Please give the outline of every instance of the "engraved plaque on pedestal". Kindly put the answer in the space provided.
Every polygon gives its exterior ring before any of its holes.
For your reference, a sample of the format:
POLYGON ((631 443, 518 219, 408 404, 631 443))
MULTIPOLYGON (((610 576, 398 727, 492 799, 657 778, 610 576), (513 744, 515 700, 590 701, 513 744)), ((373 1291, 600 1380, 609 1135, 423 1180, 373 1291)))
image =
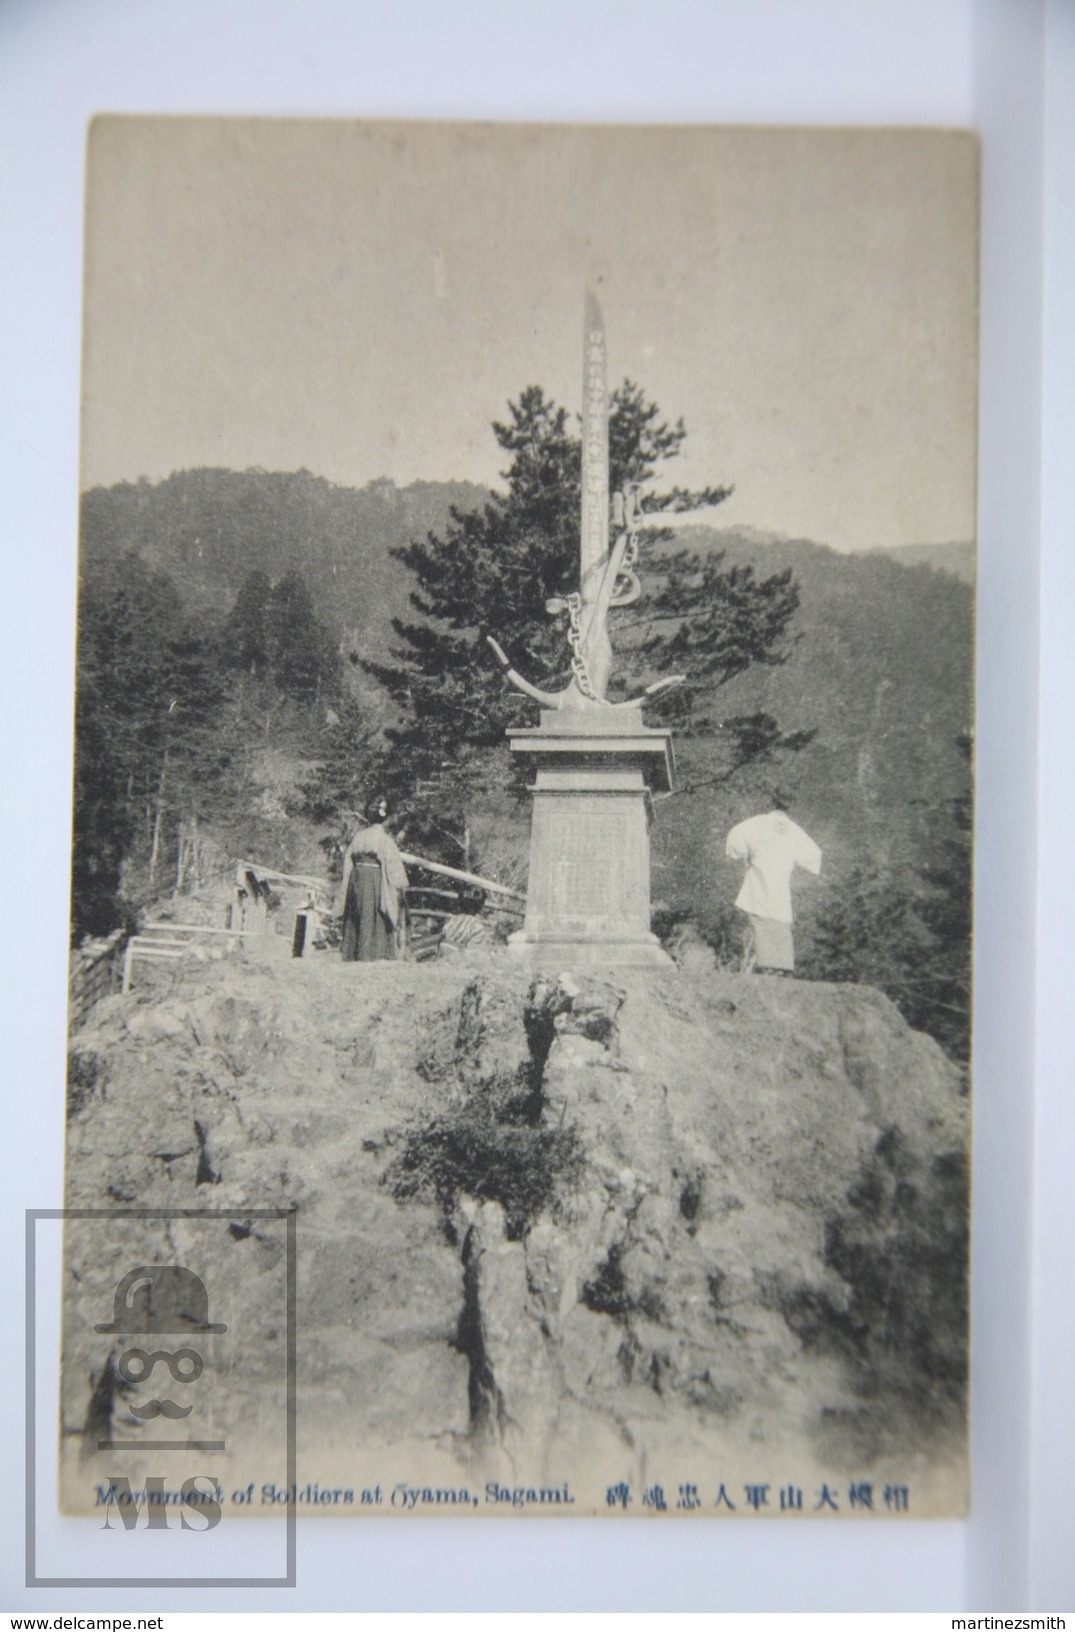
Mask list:
POLYGON ((554 812, 549 819, 549 840, 552 852, 552 911, 564 918, 620 918, 624 912, 624 858, 626 851, 626 821, 621 813, 575 814, 568 809, 554 812))
POLYGON ((613 717, 567 723, 546 717, 539 729, 512 733, 512 749, 536 761, 526 918, 522 929, 508 939, 513 954, 558 967, 628 964, 667 965, 669 960, 649 928, 648 785, 667 785, 672 778, 669 734, 613 717))

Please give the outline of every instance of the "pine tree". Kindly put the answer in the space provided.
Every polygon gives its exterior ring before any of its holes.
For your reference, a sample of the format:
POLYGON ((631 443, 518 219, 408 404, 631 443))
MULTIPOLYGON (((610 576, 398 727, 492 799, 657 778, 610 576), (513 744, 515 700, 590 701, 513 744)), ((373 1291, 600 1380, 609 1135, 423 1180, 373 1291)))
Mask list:
POLYGON ((264 610, 265 643, 274 680, 281 691, 297 702, 309 704, 335 692, 339 683, 339 660, 334 641, 325 626, 316 616, 310 592, 301 573, 289 572, 273 585, 264 610))
MULTIPOLYGON (((549 616, 545 603, 578 588, 581 444, 565 409, 548 400, 540 387, 530 385, 491 429, 509 459, 503 477, 507 487, 475 512, 454 508, 449 529, 394 551, 415 576, 410 600, 418 618, 393 620, 398 642, 393 661, 364 665, 391 696, 401 720, 390 732, 383 779, 415 813, 422 810, 443 829, 448 812, 461 830, 466 806, 490 780, 489 749, 503 745, 505 729, 532 721, 533 705, 506 687, 486 636, 495 636, 518 669, 543 688, 558 689, 569 681, 569 654, 563 621, 549 616)), ((758 581, 751 568, 724 569, 721 555, 669 549, 671 530, 660 526, 661 515, 717 505, 731 493, 728 487, 652 489, 652 484, 681 453, 687 433, 682 419, 670 424, 638 385, 627 379, 609 399, 610 490, 638 487, 651 522, 643 537, 644 604, 619 617, 612 631, 617 657, 611 699, 674 670, 687 673, 687 685, 664 713, 682 728, 709 728, 703 705, 720 685, 752 663, 781 663, 799 594, 788 571, 758 581)))
POLYGON ((99 933, 118 924, 125 909, 118 898, 124 867, 135 853, 145 862, 160 845, 161 780, 166 768, 170 689, 166 654, 182 629, 182 608, 174 585, 168 575, 151 570, 132 553, 107 559, 83 580, 79 598, 77 739, 74 825, 76 840, 73 875, 72 922, 74 931, 99 933))
POLYGON ((186 616, 173 580, 130 555, 100 557, 85 573, 79 603, 78 686, 76 726, 75 835, 72 882, 72 931, 75 938, 112 928, 170 881, 178 832, 183 825, 214 817, 219 811, 222 779, 235 749, 227 731, 226 703, 231 680, 221 661, 221 640, 204 618, 193 624, 186 616))
POLYGON ((226 620, 221 633, 221 661, 226 667, 236 669, 255 680, 264 678, 269 671, 271 660, 268 622, 272 588, 270 578, 262 571, 254 571, 247 576, 239 590, 234 607, 226 620))
POLYGON ((972 869, 972 799, 970 789, 970 738, 963 735, 956 743, 966 778, 965 789, 934 812, 926 833, 928 847, 916 870, 893 871, 867 865, 853 869, 832 892, 814 928, 813 942, 803 962, 803 973, 810 978, 876 985, 889 996, 912 1027, 930 1033, 957 1061, 967 1062, 970 1049, 972 869))
POLYGON ((76 704, 74 806, 71 897, 71 941, 76 947, 84 936, 105 935, 117 926, 121 916, 120 891, 123 863, 134 833, 125 794, 125 779, 108 726, 107 714, 99 689, 87 672, 80 676, 76 704))

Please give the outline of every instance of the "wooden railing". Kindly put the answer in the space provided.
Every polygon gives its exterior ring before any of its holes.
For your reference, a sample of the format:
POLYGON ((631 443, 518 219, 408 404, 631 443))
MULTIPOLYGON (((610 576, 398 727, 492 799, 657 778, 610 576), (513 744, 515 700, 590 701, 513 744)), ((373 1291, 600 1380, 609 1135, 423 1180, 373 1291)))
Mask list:
POLYGON ((138 935, 130 938, 125 949, 121 990, 126 994, 132 989, 134 965, 137 959, 160 960, 166 961, 180 959, 191 952, 200 936, 219 937, 238 939, 260 932, 260 928, 242 929, 225 929, 208 926, 178 924, 165 921, 156 921, 145 925, 138 935))
POLYGON ((82 1027, 95 1004, 117 990, 119 983, 119 968, 126 944, 126 932, 119 928, 109 936, 87 941, 71 954, 69 970, 69 991, 68 1022, 70 1031, 82 1027))

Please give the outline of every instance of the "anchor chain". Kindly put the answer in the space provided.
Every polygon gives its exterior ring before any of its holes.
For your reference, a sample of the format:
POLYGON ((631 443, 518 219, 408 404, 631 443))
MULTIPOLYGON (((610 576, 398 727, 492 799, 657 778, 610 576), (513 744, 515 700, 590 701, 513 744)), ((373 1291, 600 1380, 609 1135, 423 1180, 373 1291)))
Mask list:
POLYGON ((595 702, 601 701, 594 690, 585 658, 581 646, 581 623, 582 597, 578 591, 566 595, 565 599, 569 622, 568 639, 572 654, 571 669, 573 677, 583 695, 595 702))
POLYGON ((619 598, 631 595, 632 589, 637 589, 638 581, 633 569, 637 563, 639 555, 638 526, 629 531, 623 559, 610 600, 610 605, 626 604, 619 598))
MULTIPOLYGON (((632 591, 638 590, 638 580, 633 570, 639 558, 639 533, 642 514, 637 495, 633 495, 633 503, 626 505, 625 527, 627 538, 623 557, 608 605, 628 604, 636 598, 632 591)), ((581 627, 582 597, 579 591, 568 593, 563 599, 569 619, 568 639, 571 650, 571 670, 574 680, 585 697, 593 702, 603 702, 594 689, 582 648, 581 627)))

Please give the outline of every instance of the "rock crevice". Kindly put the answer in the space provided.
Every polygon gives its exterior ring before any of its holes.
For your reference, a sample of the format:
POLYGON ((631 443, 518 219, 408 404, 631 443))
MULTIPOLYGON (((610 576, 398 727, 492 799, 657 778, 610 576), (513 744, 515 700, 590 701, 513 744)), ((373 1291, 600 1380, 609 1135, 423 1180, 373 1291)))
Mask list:
MULTIPOLYGON (((205 1206, 231 1208, 295 1207, 299 1248, 300 1440, 365 1455, 379 1444, 446 1471, 475 1465, 552 1479, 582 1459, 639 1474, 672 1448, 788 1445, 866 1465, 894 1444, 916 1444, 923 1421, 961 1429, 966 1328, 966 1106, 959 1074, 931 1041, 909 1030, 887 1000, 868 990, 685 971, 534 978, 478 951, 455 964, 352 969, 331 961, 191 970, 175 988, 105 1002, 81 1037, 69 1104, 68 1205, 205 1206)), ((66 1422, 87 1417, 86 1376, 101 1369, 89 1335, 128 1264, 129 1243, 104 1251, 71 1237, 64 1388, 66 1422)), ((278 1272, 279 1244, 239 1225, 197 1266, 236 1333, 265 1326, 259 1292, 278 1272)), ((258 1421, 257 1381, 234 1369, 225 1399, 238 1424, 258 1421)))

